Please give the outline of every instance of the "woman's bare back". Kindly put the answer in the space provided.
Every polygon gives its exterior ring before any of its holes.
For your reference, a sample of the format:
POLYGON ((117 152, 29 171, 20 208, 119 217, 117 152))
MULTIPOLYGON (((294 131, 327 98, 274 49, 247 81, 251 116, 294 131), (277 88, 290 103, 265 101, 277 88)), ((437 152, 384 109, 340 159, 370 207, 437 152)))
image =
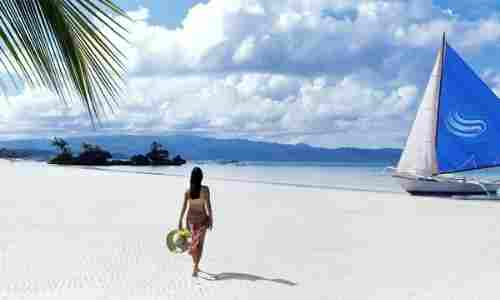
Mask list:
POLYGON ((207 212, 208 207, 207 207, 209 196, 209 190, 207 186, 202 186, 201 188, 199 197, 194 199, 190 197, 190 190, 186 191, 187 195, 188 203, 189 206, 188 211, 190 210, 203 211, 207 212))

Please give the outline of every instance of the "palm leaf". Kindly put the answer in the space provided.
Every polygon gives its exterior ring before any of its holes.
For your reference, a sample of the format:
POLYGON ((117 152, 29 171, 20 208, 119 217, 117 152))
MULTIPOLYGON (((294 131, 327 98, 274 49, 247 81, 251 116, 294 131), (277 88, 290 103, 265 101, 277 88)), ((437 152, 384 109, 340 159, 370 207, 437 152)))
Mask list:
MULTIPOLYGON (((32 87, 45 87, 53 91, 67 104, 73 97, 79 98, 88 111, 91 121, 99 120, 108 108, 113 110, 122 94, 126 69, 123 61, 125 56, 112 41, 113 36, 125 40, 126 29, 114 19, 115 15, 126 16, 124 12, 110 0, 0 0, 0 70, 4 69, 9 75, 12 82, 23 80, 32 87)), ((0 86, 6 86, 4 79, 0 78, 0 86)))

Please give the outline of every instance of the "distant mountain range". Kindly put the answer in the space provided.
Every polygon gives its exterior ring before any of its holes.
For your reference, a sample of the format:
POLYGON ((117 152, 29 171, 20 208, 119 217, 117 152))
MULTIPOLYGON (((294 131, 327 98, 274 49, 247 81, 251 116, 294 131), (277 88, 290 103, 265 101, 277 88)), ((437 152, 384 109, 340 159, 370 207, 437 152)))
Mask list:
MULTIPOLYGON (((115 135, 111 136, 70 137, 66 139, 75 153, 79 153, 82 142, 97 144, 111 152, 114 158, 127 158, 136 154, 148 152, 151 142, 157 141, 167 148, 172 155, 180 154, 184 158, 188 160, 227 160, 250 161, 305 161, 328 162, 379 162, 396 163, 400 157, 401 149, 387 148, 376 149, 344 148, 331 149, 315 147, 305 144, 284 144, 252 141, 241 139, 221 139, 183 135, 155 136, 115 135)), ((0 148, 15 149, 20 149, 24 151, 32 151, 37 155, 47 158, 56 152, 55 148, 51 146, 49 140, 43 139, 26 139, 20 140, 0 141, 0 148)))

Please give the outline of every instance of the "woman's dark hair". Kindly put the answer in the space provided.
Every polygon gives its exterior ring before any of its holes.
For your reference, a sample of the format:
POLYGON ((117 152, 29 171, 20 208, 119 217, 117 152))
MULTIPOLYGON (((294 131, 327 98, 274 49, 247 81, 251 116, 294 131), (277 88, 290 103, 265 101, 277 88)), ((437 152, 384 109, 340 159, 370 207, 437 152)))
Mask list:
POLYGON ((201 184, 203 177, 203 173, 200 167, 194 167, 191 173, 190 182, 190 198, 192 199, 196 199, 200 197, 201 185, 201 184))

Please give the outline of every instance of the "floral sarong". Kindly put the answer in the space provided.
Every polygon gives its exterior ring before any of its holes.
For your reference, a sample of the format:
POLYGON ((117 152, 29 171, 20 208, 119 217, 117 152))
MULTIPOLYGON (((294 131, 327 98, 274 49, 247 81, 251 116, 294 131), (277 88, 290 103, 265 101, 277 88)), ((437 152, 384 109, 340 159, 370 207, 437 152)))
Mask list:
POLYGON ((199 255, 202 249, 202 245, 205 238, 205 235, 208 228, 209 217, 203 212, 188 212, 187 220, 191 233, 191 243, 190 248, 188 253, 193 256, 199 255))

